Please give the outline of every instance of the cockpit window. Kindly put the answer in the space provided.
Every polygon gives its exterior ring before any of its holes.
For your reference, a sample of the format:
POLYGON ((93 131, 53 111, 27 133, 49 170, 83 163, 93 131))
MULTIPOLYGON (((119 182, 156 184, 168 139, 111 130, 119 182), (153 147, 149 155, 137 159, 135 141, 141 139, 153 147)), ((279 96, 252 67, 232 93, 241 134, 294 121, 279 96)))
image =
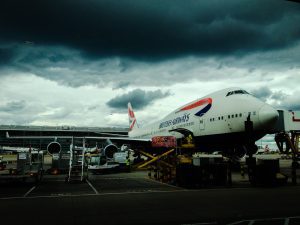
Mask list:
POLYGON ((234 90, 236 91, 232 91, 228 92, 226 96, 228 96, 236 94, 249 94, 247 91, 243 90, 234 90))

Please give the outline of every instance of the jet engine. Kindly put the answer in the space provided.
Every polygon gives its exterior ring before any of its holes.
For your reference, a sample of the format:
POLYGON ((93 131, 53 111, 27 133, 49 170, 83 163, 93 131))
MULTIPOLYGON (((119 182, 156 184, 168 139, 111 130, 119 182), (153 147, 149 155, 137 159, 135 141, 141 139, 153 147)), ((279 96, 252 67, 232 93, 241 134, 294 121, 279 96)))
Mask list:
POLYGON ((108 158, 112 159, 114 154, 114 153, 118 152, 118 148, 117 146, 113 144, 110 144, 106 146, 105 147, 103 150, 103 154, 108 158))
POLYGON ((236 158, 240 158, 240 159, 244 157, 245 157, 246 153, 248 155, 252 154, 250 155, 256 154, 257 150, 258 152, 258 147, 254 144, 247 144, 245 145, 236 147, 235 149, 234 147, 234 153, 233 153, 236 158))
POLYGON ((249 144, 245 145, 246 150, 247 148, 247 152, 248 156, 250 154, 252 154, 252 155, 257 153, 258 149, 257 145, 253 143, 254 144, 249 144))
POLYGON ((51 154, 51 155, 56 153, 60 153, 61 149, 61 147, 60 143, 56 142, 52 142, 48 144, 47 149, 48 153, 51 154))
POLYGON ((225 156, 229 157, 236 161, 238 161, 243 158, 247 155, 252 154, 252 155, 256 153, 258 149, 258 147, 254 144, 247 144, 245 145, 240 145, 236 146, 228 151, 225 152, 225 156))
POLYGON ((238 146, 234 148, 233 157, 238 160, 243 158, 247 154, 247 150, 245 146, 238 146))

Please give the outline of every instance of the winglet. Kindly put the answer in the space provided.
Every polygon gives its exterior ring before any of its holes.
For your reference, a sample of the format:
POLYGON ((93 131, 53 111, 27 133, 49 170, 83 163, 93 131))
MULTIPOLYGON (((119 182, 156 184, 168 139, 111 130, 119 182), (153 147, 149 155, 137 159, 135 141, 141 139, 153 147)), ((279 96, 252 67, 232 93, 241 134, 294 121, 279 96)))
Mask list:
POLYGON ((138 128, 137 122, 135 117, 130 101, 128 104, 128 109, 129 125, 129 131, 131 131, 136 128, 138 128))

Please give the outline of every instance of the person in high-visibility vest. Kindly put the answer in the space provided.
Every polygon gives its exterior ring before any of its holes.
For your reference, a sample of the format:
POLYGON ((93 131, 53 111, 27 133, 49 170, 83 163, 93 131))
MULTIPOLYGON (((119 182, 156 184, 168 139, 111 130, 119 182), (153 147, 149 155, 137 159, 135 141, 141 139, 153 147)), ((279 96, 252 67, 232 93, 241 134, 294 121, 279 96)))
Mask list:
POLYGON ((193 140, 193 138, 191 134, 189 134, 188 137, 186 137, 187 144, 192 144, 193 140))
POLYGON ((130 171, 130 160, 128 155, 126 158, 126 166, 129 171, 130 171))

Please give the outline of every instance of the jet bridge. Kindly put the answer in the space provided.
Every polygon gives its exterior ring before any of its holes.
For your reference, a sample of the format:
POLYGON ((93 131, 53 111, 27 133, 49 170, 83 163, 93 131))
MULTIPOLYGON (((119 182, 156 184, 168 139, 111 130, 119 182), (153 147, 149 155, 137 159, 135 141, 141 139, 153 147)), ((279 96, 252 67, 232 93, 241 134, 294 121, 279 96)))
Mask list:
POLYGON ((293 158, 292 167, 292 180, 295 185, 296 183, 296 170, 299 166, 300 156, 299 148, 300 132, 300 111, 296 111, 278 110, 279 116, 279 118, 276 125, 274 129, 275 137, 275 141, 281 153, 283 153, 287 154, 292 153, 292 160, 293 158))

